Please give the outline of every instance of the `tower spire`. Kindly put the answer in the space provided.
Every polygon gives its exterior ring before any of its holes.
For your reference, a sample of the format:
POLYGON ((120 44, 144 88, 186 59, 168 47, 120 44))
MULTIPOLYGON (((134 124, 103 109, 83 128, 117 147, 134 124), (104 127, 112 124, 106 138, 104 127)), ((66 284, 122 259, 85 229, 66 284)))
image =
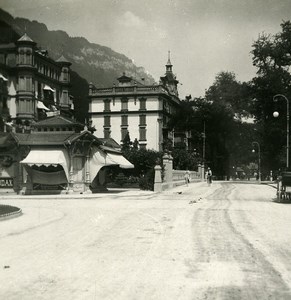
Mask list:
POLYGON ((167 65, 171 65, 170 56, 170 51, 168 51, 168 60, 167 65))
POLYGON ((170 58, 170 51, 168 51, 168 60, 166 66, 166 70, 167 74, 168 72, 172 72, 172 66, 170 58))

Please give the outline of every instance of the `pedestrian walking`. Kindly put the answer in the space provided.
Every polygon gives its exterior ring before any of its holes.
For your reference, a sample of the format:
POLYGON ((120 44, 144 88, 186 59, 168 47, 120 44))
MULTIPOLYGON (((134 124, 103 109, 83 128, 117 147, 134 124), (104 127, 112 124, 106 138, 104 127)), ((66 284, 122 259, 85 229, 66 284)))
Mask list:
POLYGON ((210 168, 208 167, 206 174, 207 182, 209 186, 212 182, 212 172, 210 168))
POLYGON ((184 177, 186 186, 188 186, 188 184, 190 181, 190 172, 187 170, 185 173, 184 177))

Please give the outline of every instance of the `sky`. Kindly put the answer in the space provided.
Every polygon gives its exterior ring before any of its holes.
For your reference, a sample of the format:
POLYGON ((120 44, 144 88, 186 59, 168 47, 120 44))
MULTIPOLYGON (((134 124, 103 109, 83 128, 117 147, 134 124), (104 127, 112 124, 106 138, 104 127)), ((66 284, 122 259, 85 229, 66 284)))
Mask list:
POLYGON ((141 66, 153 76, 157 82, 164 74, 169 50, 174 73, 179 81, 179 93, 181 99, 190 94, 194 97, 204 96, 205 91, 213 84, 216 75, 222 71, 234 72, 238 81, 249 81, 255 76, 256 69, 252 65, 252 45, 261 33, 274 34, 281 30, 280 25, 283 20, 291 20, 291 0, 0 0, 0 7, 15 17, 23 17, 46 24, 49 30, 64 30, 71 36, 83 36, 90 42, 110 47, 115 51, 124 54, 135 62, 136 66, 141 66))

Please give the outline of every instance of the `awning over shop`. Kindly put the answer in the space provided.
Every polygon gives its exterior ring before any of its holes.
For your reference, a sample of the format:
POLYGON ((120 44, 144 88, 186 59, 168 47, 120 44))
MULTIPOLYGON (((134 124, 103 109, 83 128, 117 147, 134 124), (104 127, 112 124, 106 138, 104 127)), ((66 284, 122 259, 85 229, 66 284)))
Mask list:
POLYGON ((38 101, 37 102, 37 107, 38 109, 42 109, 48 111, 50 111, 50 109, 46 107, 43 103, 44 102, 38 101))
POLYGON ((26 164, 30 166, 36 165, 37 166, 54 166, 61 165, 63 168, 65 172, 67 179, 69 179, 69 159, 68 155, 66 151, 61 149, 57 150, 41 149, 34 149, 30 151, 28 155, 25 159, 21 161, 22 164, 26 164))
POLYGON ((94 179, 102 167, 110 165, 116 165, 116 163, 111 160, 108 157, 107 159, 107 154, 99 149, 95 148, 92 152, 93 152, 92 159, 91 157, 90 164, 90 176, 92 180, 94 179))
POLYGON ((4 81, 8 81, 8 79, 0 73, 0 79, 2 79, 4 81))
POLYGON ((43 89, 46 90, 48 90, 54 92, 56 91, 50 87, 51 86, 45 85, 43 89))
POLYGON ((107 159, 108 157, 111 161, 115 162, 115 164, 119 165, 120 168, 128 169, 130 168, 134 168, 134 165, 132 164, 125 158, 120 154, 111 153, 107 153, 107 159))
POLYGON ((128 169, 130 168, 134 168, 134 166, 120 154, 106 153, 106 152, 96 148, 91 152, 93 153, 92 157, 90 161, 90 176, 92 180, 93 180, 101 169, 101 168, 105 166, 118 165, 122 168, 128 169))

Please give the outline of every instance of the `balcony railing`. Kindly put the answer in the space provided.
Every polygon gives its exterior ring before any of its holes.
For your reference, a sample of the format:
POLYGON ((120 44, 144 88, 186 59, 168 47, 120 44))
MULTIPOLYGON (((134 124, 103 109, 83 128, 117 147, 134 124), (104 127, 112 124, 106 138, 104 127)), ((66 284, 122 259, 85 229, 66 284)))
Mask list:
POLYGON ((93 89, 93 95, 100 94, 126 94, 131 93, 129 94, 140 93, 168 93, 168 91, 163 87, 159 85, 153 86, 155 85, 151 86, 138 86, 122 87, 102 88, 93 89))

